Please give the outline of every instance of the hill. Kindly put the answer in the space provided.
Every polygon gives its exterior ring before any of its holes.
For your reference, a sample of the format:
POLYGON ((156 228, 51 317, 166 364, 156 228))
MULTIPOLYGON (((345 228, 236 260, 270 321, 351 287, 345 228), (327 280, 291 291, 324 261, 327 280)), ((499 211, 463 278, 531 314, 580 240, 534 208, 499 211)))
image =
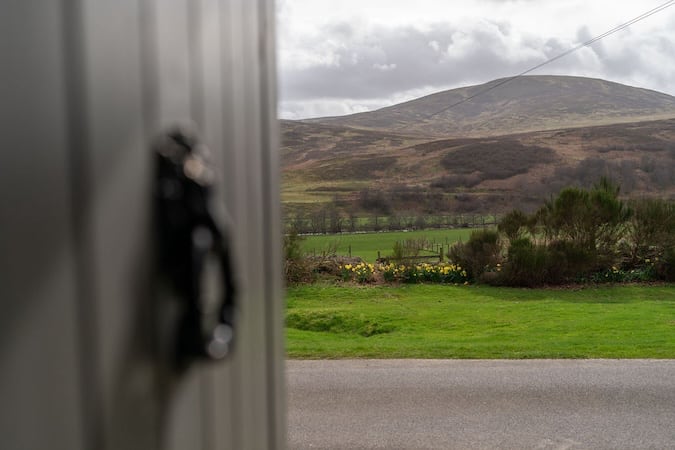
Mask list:
POLYGON ((653 195, 675 197, 675 98, 664 94, 593 79, 548 77, 523 77, 449 110, 442 109, 485 88, 480 86, 444 92, 376 111, 341 117, 314 119, 310 121, 281 121, 282 139, 283 200, 288 209, 334 201, 343 211, 366 210, 388 213, 395 211, 435 212, 440 211, 478 212, 500 212, 516 207, 532 209, 551 194, 570 184, 589 186, 601 176, 609 176, 622 185, 623 192, 634 196, 653 195), (444 127, 455 131, 440 131, 444 127))
POLYGON ((597 79, 563 76, 525 76, 506 82, 502 79, 481 85, 449 90, 374 111, 344 116, 312 119, 305 122, 393 132, 404 134, 441 137, 446 136, 483 137, 521 132, 622 123, 675 117, 675 98, 666 94, 597 79), (468 101, 458 104, 480 92, 485 92, 468 101))

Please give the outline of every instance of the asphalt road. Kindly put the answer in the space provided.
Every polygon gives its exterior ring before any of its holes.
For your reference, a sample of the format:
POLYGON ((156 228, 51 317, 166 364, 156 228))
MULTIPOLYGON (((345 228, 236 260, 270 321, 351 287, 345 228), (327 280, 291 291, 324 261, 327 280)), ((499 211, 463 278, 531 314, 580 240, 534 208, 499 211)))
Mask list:
POLYGON ((350 360, 304 361, 292 360, 287 362, 289 448, 360 449, 386 448, 394 449, 675 449, 675 360, 350 360))

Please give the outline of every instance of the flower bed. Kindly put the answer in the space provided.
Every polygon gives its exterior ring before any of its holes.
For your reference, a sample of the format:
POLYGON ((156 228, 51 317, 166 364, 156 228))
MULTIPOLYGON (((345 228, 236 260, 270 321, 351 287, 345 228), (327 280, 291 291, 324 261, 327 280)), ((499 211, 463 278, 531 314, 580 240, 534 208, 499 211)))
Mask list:
POLYGON ((467 272, 459 265, 448 263, 431 264, 427 263, 413 264, 376 264, 361 263, 353 265, 347 264, 340 267, 340 278, 344 281, 352 281, 360 283, 369 283, 380 281, 391 283, 420 283, 424 282, 433 283, 468 284, 467 272))

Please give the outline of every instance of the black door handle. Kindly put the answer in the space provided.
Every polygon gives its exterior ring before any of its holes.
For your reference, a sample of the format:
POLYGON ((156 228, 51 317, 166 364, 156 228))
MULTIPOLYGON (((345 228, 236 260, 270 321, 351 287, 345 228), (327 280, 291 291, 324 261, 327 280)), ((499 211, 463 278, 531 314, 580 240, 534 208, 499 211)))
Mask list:
POLYGON ((157 162, 155 194, 157 245, 159 272, 181 300, 181 310, 176 337, 176 349, 178 361, 182 366, 194 359, 220 360, 230 352, 234 336, 234 304, 235 290, 229 244, 225 229, 211 212, 211 198, 215 175, 209 161, 209 151, 197 138, 195 133, 187 129, 176 128, 159 137, 154 148, 157 162))

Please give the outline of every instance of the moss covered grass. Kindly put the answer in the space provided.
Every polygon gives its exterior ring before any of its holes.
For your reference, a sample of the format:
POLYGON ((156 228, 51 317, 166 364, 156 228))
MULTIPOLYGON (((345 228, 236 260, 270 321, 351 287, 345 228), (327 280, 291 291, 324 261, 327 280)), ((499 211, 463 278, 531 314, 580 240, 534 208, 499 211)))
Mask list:
POLYGON ((287 292, 286 324, 287 328, 287 355, 292 358, 620 358, 675 358, 675 285, 646 286, 642 285, 593 286, 571 289, 520 289, 471 286, 419 285, 391 286, 358 286, 346 284, 315 284, 289 288, 287 292))

